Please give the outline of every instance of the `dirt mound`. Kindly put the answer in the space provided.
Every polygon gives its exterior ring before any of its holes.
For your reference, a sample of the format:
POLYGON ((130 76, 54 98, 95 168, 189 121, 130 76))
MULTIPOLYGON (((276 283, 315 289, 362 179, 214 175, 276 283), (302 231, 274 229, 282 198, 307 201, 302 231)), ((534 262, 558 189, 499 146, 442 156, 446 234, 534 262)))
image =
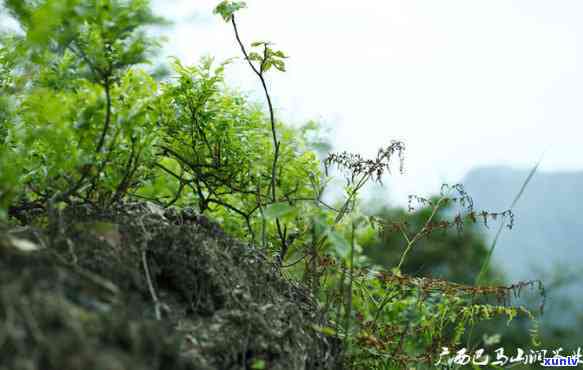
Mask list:
POLYGON ((95 212, 81 206, 66 208, 43 229, 4 226, 0 233, 0 370, 133 369, 341 369, 341 347, 338 341, 315 330, 314 326, 326 326, 326 322, 315 301, 306 289, 284 278, 259 250, 230 238, 215 224, 189 210, 165 210, 148 203, 132 203, 104 212, 95 212))

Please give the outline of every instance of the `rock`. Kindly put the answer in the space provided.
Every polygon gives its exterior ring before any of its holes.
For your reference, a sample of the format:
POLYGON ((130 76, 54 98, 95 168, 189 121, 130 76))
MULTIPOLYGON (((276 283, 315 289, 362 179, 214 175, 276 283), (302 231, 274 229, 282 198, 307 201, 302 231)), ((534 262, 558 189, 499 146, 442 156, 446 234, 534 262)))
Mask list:
POLYGON ((53 369, 205 369, 210 370, 249 369, 260 364, 266 369, 342 369, 342 350, 340 341, 312 328, 330 326, 308 289, 285 279, 259 250, 226 236, 217 224, 195 212, 170 211, 148 204, 133 203, 117 209, 94 212, 82 207, 65 209, 62 216, 63 234, 42 248, 25 253, 15 248, 0 248, 0 333, 6 333, 0 345, 0 370, 23 369, 53 369), (164 308, 161 320, 156 320, 156 309, 164 308))

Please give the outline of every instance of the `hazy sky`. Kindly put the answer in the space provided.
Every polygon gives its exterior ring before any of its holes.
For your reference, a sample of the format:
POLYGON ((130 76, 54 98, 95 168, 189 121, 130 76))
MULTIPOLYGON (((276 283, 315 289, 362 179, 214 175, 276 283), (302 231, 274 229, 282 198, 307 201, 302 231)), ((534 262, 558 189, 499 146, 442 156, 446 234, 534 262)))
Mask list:
MULTIPOLYGON (((316 118, 332 127, 335 149, 374 154, 379 146, 386 145, 393 139, 403 140, 407 144, 406 173, 386 180, 392 196, 402 200, 409 193, 425 195, 439 191, 441 182, 458 182, 471 167, 500 164, 522 167, 532 166, 546 149, 542 170, 578 170, 583 168, 583 44, 583 0, 494 0, 484 1, 462 0, 355 0, 247 0, 248 8, 237 14, 241 34, 245 42, 268 40, 289 54, 286 73, 270 73, 270 89, 276 99, 278 117, 297 123, 316 118)), ((164 32, 169 38, 165 53, 179 57, 185 63, 196 63, 203 54, 211 54, 219 60, 240 55, 230 26, 211 13, 218 0, 153 0, 156 11, 177 23, 164 32)), ((260 91, 256 78, 241 61, 228 69, 227 80, 245 90, 260 91)))

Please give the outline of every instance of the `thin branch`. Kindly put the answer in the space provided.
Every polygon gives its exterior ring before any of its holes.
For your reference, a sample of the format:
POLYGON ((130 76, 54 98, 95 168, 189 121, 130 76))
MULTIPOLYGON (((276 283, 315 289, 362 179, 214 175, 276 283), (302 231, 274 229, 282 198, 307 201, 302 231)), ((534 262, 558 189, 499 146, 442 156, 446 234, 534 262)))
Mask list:
POLYGON ((110 85, 109 76, 104 76, 103 86, 104 88, 106 100, 106 113, 105 120, 100 139, 97 145, 96 150, 97 153, 100 153, 103 147, 105 140, 111 121, 111 109, 112 105, 111 100, 110 85))
POLYGON ((282 265, 281 268, 288 268, 293 266, 297 264, 303 260, 308 256, 307 252, 306 254, 299 258, 295 261, 291 263, 286 265, 282 265))
POLYGON ((276 126, 275 124, 274 111, 271 99, 263 73, 263 71, 259 71, 253 64, 240 38, 234 14, 231 19, 237 41, 248 63, 260 80, 266 97, 270 116, 271 130, 274 149, 274 159, 272 165, 271 191, 273 202, 276 202, 276 170, 279 153, 280 144, 277 138, 276 126))
MULTIPOLYGON (((263 73, 263 67, 259 70, 254 66, 240 38, 234 14, 231 19, 236 39, 246 60, 254 72, 258 77, 264 91, 268 106, 269 112, 274 153, 271 171, 271 192, 272 202, 277 202, 277 193, 276 189, 277 181, 277 164, 279 156, 280 143, 277 138, 276 124, 275 121, 273 105, 271 99, 263 73)), ((279 218, 276 218, 276 224, 277 232, 282 244, 280 252, 279 265, 281 266, 287 252, 287 247, 285 232, 282 230, 279 218)), ((266 59, 267 47, 264 45, 264 59, 262 63, 262 67, 266 59)))
POLYGON ((131 140, 131 148, 129 157, 126 164, 123 177, 116 188, 115 192, 110 202, 110 206, 111 205, 118 201, 126 193, 128 188, 131 184, 130 182, 136 171, 139 166, 139 162, 141 150, 136 151, 136 139, 132 137, 131 140))
POLYGON ((243 44, 240 38, 237 26, 236 25, 235 17, 234 14, 231 18, 232 23, 234 28, 235 35, 238 43, 245 58, 251 68, 254 72, 256 74, 261 78, 261 74, 256 68, 251 61, 243 44))
POLYGON ((421 237, 428 227, 435 216, 440 207, 442 202, 447 198, 441 197, 435 205, 431 214, 426 221, 426 222, 422 228, 412 239, 408 241, 405 250, 402 255, 399 264, 397 265, 397 269, 400 269, 403 264, 406 257, 412 247, 417 240, 421 237))

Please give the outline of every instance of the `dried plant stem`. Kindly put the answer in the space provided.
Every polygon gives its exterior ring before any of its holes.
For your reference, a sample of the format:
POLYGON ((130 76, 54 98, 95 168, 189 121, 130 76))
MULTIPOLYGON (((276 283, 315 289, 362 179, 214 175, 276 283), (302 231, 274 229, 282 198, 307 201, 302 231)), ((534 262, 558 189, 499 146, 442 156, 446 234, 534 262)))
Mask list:
POLYGON ((149 234, 146 229, 143 222, 143 216, 139 221, 144 235, 143 236, 144 238, 142 242, 141 257, 148 288, 154 304, 154 307, 156 320, 160 321, 162 319, 161 312, 161 304, 159 300, 155 289, 152 280, 147 259, 147 245, 150 238, 149 234))
POLYGON ((423 227, 413 238, 409 240, 404 230, 402 230, 403 233, 407 242, 407 245, 401 257, 399 264, 397 265, 397 269, 401 269, 407 255, 410 251, 412 247, 423 235, 431 223, 436 214, 440 207, 442 202, 445 201, 446 197, 441 197, 435 205, 432 212, 430 216, 423 227))

